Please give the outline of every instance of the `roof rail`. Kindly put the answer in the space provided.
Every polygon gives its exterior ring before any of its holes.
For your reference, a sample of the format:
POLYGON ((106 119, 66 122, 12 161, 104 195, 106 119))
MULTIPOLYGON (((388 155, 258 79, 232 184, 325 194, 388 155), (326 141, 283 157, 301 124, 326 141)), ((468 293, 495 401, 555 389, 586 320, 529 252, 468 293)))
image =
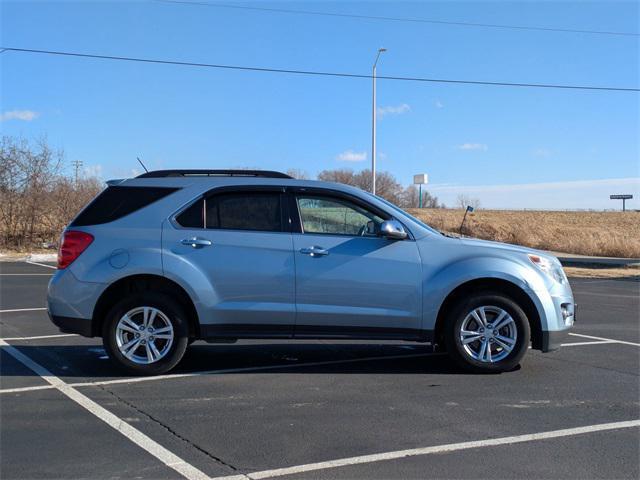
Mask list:
POLYGON ((142 174, 135 178, 153 178, 176 177, 205 176, 205 177, 228 176, 259 177, 264 178, 277 178, 290 179, 293 177, 280 172, 264 170, 237 170, 227 169, 217 170, 195 169, 190 169, 186 170, 162 170, 150 171, 142 174))

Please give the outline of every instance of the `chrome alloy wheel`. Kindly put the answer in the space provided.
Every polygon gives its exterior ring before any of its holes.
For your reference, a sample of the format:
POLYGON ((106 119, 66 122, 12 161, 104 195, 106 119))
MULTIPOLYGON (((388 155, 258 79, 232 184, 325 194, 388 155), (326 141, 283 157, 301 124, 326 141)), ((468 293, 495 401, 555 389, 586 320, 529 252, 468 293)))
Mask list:
POLYGON ((165 357, 173 344, 174 336, 173 326, 167 316, 161 311, 155 307, 142 306, 130 310, 121 317, 116 327, 116 341, 119 351, 124 357, 137 364, 152 364, 165 357))
POLYGON ((515 321, 504 309, 494 306, 481 306, 472 310, 465 318, 460 327, 459 338, 465 352, 473 359, 485 363, 495 363, 507 357, 516 345, 517 337, 517 329, 515 321))

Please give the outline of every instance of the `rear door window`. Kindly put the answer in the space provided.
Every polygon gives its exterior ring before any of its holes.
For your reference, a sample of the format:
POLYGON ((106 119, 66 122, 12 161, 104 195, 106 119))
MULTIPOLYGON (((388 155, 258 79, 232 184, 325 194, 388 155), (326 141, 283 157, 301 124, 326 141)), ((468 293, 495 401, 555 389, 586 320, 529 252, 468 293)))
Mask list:
POLYGON ((280 232, 284 231, 284 226, 282 206, 282 194, 278 192, 230 192, 211 196, 206 199, 205 206, 205 227, 209 229, 223 229, 280 232))

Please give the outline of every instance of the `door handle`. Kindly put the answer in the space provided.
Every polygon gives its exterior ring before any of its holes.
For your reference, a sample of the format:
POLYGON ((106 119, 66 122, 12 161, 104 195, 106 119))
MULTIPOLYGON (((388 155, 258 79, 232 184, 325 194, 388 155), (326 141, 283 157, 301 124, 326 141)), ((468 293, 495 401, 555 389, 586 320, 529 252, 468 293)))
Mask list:
POLYGON ((312 257, 316 257, 325 256, 329 254, 329 251, 319 246, 311 246, 313 247, 309 247, 300 249, 300 253, 309 255, 312 257))
POLYGON ((183 245, 190 246, 194 248, 199 248, 212 245, 211 241, 207 239, 195 237, 191 237, 193 238, 187 238, 183 239, 180 243, 183 245))

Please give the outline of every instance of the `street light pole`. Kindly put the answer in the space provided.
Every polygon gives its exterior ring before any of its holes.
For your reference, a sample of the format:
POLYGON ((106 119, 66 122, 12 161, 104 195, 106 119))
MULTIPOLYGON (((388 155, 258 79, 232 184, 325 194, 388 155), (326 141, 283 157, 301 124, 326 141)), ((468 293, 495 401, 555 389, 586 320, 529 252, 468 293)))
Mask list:
POLYGON ((379 58, 381 54, 387 50, 384 48, 379 48, 377 54, 375 61, 373 65, 372 74, 372 79, 373 83, 372 88, 372 147, 371 151, 372 159, 372 192, 375 196, 376 190, 376 119, 377 115, 376 98, 376 69, 379 58))

